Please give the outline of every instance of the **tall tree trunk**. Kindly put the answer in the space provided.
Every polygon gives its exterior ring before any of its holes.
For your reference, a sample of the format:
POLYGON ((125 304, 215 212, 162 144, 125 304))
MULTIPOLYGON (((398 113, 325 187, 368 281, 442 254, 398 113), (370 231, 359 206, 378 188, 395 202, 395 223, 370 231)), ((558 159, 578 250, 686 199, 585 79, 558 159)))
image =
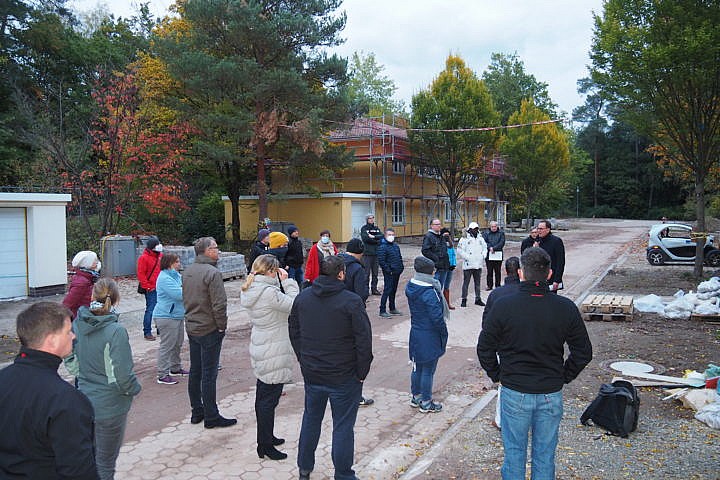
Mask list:
MULTIPOLYGON (((705 189, 705 175, 697 169, 695 175, 695 195, 696 205, 697 227, 697 231, 705 234, 706 230, 705 219, 705 203, 704 199, 705 189)), ((705 238, 704 236, 697 240, 695 261, 694 268, 694 274, 697 279, 702 278, 703 271, 705 238)))
POLYGON ((256 149, 257 187, 258 197, 258 218, 259 222, 263 222, 268 215, 267 194, 266 174, 265 163, 265 145, 263 139, 258 139, 258 143, 256 149))

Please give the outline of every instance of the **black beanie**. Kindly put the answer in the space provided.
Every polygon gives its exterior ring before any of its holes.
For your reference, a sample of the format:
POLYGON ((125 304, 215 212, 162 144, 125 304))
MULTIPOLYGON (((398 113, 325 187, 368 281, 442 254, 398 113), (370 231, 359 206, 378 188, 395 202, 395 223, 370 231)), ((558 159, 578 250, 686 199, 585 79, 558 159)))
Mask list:
POLYGON ((156 236, 152 236, 147 239, 146 244, 145 244, 147 249, 152 251, 160 242, 158 238, 156 236))
POLYGON ((360 254, 364 252, 364 245, 361 240, 357 238, 352 238, 348 243, 346 249, 347 252, 350 253, 360 254))
POLYGON ((297 231, 298 231, 298 229, 295 225, 288 227, 287 232, 288 236, 289 236, 293 233, 297 231))
POLYGON ((427 274, 433 274, 434 270, 434 262, 428 258, 423 256, 419 256, 414 259, 414 271, 427 274))

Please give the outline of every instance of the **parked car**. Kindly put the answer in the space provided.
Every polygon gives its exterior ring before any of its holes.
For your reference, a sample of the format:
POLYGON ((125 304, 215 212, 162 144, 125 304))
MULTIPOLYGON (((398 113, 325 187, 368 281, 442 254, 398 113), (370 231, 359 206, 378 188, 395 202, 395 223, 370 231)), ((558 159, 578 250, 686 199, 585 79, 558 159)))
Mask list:
MULTIPOLYGON (((669 262, 694 263, 696 250, 696 242, 692 234, 692 227, 682 224, 669 223, 653 225, 650 230, 646 258, 651 265, 658 266, 669 262)), ((714 247, 714 235, 709 235, 706 239, 704 249, 704 263, 709 266, 720 267, 720 251, 714 247)))

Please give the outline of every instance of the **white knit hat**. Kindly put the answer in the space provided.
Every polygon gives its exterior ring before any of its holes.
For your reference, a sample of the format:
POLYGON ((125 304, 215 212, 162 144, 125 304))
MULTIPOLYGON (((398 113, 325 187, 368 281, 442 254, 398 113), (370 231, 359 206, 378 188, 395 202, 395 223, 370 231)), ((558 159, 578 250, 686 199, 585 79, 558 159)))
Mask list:
POLYGON ((79 251, 74 257, 72 261, 72 266, 76 268, 91 268, 94 262, 98 260, 96 253, 92 251, 79 251))

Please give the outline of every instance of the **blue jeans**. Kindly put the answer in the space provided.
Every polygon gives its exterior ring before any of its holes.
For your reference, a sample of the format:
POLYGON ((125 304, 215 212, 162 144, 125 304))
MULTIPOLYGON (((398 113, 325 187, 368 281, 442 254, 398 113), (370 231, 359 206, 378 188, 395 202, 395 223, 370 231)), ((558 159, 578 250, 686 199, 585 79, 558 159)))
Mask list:
POLYGON ((293 279, 297 282, 299 287, 301 287, 304 280, 304 272, 302 267, 289 267, 288 272, 288 277, 293 279))
POLYGON ((532 430, 531 480, 551 480, 555 478, 555 454, 558 441, 558 431, 563 412, 563 401, 562 390, 548 394, 530 394, 518 392, 503 385, 501 407, 501 429, 505 453, 501 471, 503 480, 524 479, 527 455, 528 433, 532 430))
POLYGON ((157 290, 153 290, 145 293, 146 307, 144 315, 143 324, 143 334, 146 336, 152 334, 152 317, 153 311, 157 302, 157 290))
POLYGON ((438 363, 438 359, 421 363, 413 362, 413 368, 411 374, 411 392, 414 398, 420 394, 421 401, 426 402, 432 400, 432 393, 434 374, 438 363))
POLYGON ((380 303, 380 312, 386 312, 386 306, 389 299, 389 310, 396 310, 396 294, 400 277, 400 273, 394 273, 390 274, 383 271, 384 285, 380 303))
POLYGON ((343 384, 337 385, 322 385, 305 383, 305 404, 299 440, 298 453, 298 468, 303 471, 313 471, 315 463, 315 454, 321 431, 321 427, 328 400, 330 401, 333 422, 332 439, 332 459, 335 470, 334 480, 356 480, 355 472, 352 468, 354 461, 354 428, 361 396, 362 382, 353 379, 343 384))
POLYGON ((220 417, 216 401, 216 382, 220 355, 224 333, 215 331, 204 336, 194 336, 188 335, 190 351, 190 372, 188 382, 188 391, 193 416, 204 415, 205 421, 213 421, 220 417))
POLYGON ((443 290, 450 290, 450 284, 452 277, 452 272, 449 270, 436 270, 434 277, 436 279, 440 282, 443 290))
POLYGON ((111 480, 114 478, 116 463, 123 441, 127 417, 127 413, 100 420, 95 419, 95 437, 96 461, 98 473, 101 480, 111 480))

